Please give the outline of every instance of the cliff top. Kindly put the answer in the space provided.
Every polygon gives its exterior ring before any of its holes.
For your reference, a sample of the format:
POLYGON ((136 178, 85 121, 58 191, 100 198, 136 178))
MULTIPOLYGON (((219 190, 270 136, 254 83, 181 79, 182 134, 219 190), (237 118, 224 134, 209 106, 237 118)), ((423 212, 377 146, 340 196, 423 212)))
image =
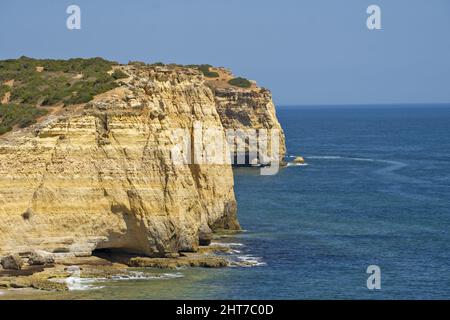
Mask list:
POLYGON ((100 58, 59 60, 43 59, 34 59, 26 57, 0 61, 0 136, 16 129, 26 128, 49 117, 82 109, 85 104, 91 101, 97 96, 108 92, 124 84, 123 80, 129 77, 131 73, 144 72, 149 77, 156 81, 193 80, 204 82, 213 89, 221 91, 258 92, 263 89, 258 87, 254 81, 234 76, 230 70, 205 64, 201 65, 186 65, 155 63, 147 64, 140 62, 130 62, 126 65, 100 58))

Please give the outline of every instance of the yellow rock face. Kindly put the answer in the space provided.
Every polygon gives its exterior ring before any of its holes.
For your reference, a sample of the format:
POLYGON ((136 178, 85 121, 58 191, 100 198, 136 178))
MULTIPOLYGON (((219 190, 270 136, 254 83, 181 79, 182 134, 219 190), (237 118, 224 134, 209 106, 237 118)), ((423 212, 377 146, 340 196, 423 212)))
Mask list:
MULTIPOLYGON (((0 256, 9 253, 23 253, 38 249, 56 253, 65 252, 77 255, 89 255, 95 249, 114 248, 150 256, 159 256, 180 251, 194 251, 198 248, 200 230, 208 232, 217 229, 239 229, 236 213, 232 168, 226 164, 174 164, 171 151, 177 143, 172 129, 181 128, 191 131, 195 122, 201 121, 204 128, 224 128, 216 107, 216 98, 197 71, 186 69, 166 69, 159 67, 145 67, 122 66, 121 68, 131 76, 121 81, 120 87, 97 97, 83 108, 51 116, 29 129, 13 132, 0 139, 0 256)), ((210 143, 206 139, 196 143, 210 143)))
MULTIPOLYGON (((267 152, 263 152, 269 157, 268 161, 273 160, 272 148, 272 132, 277 131, 276 137, 278 141, 276 149, 275 146, 273 152, 278 154, 278 159, 282 162, 286 152, 284 132, 276 116, 276 111, 272 100, 272 96, 269 90, 262 88, 257 88, 245 89, 234 87, 218 87, 214 89, 217 110, 221 118, 224 129, 244 130, 251 129, 255 129, 259 131, 265 130, 267 133, 267 152)), ((252 147, 247 146, 247 151, 255 152, 252 147)), ((210 85, 214 87, 214 82, 210 81, 210 85)))

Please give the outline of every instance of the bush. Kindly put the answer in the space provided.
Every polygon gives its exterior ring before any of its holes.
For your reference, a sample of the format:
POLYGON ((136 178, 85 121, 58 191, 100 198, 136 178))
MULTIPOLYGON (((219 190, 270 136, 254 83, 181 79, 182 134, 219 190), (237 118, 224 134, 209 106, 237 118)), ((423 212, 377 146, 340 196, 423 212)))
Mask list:
POLYGON ((93 95, 89 92, 81 92, 64 100, 64 102, 66 105, 70 105, 77 104, 86 103, 92 100, 93 99, 93 95))
POLYGON ((10 88, 8 86, 4 85, 0 85, 0 101, 3 98, 6 93, 10 91, 10 88))
POLYGON ((219 74, 216 72, 209 71, 212 66, 207 64, 203 64, 203 65, 198 66, 198 68, 204 75, 205 76, 210 78, 214 78, 219 77, 219 74))
POLYGON ((19 127, 23 128, 35 123, 37 118, 46 114, 48 111, 27 105, 7 104, 2 104, 0 107, 0 134, 3 134, 11 130, 14 126, 18 125, 19 127))
POLYGON ((124 72, 120 70, 116 69, 118 70, 116 70, 112 73, 112 77, 117 80, 118 79, 128 78, 128 75, 124 72))
POLYGON ((246 79, 241 77, 236 77, 238 78, 234 78, 228 81, 229 84, 235 86, 243 88, 247 88, 251 87, 251 83, 250 81, 246 79))
POLYGON ((129 60, 128 65, 139 66, 144 66, 147 65, 143 62, 139 61, 130 61, 129 60))
POLYGON ((45 59, 41 60, 24 57, 17 59, 0 60, 0 83, 14 79, 14 84, 12 88, 4 85, 0 85, 0 100, 6 92, 11 92, 10 104, 0 105, 0 135, 11 130, 15 126, 26 127, 36 122, 37 118, 48 112, 34 106, 38 105, 46 106, 62 103, 67 105, 85 103, 91 101, 95 95, 108 91, 118 86, 114 81, 118 79, 128 77, 123 71, 115 70, 111 75, 107 73, 118 63, 100 58, 83 59, 79 58, 66 60, 57 60, 45 59), (43 72, 36 72, 36 67, 43 67, 43 72), (79 74, 83 74, 82 78, 75 77, 79 74))
MULTIPOLYGON (((117 63, 99 58, 83 59, 79 58, 66 60, 39 60, 26 57, 20 57, 22 58, 0 61, 0 80, 4 81, 14 79, 15 81, 14 86, 11 90, 11 102, 18 104, 39 105, 52 105, 60 103, 72 104, 73 103, 82 103, 90 101, 94 95, 110 90, 116 87, 115 80, 128 76, 124 72, 117 70, 110 75, 107 72, 117 63), (36 67, 44 67, 44 72, 36 72, 36 67), (75 76, 79 74, 84 74, 81 79, 75 76), (89 92, 81 94, 79 92, 89 92)), ((6 89, 0 88, 0 94, 6 89)))

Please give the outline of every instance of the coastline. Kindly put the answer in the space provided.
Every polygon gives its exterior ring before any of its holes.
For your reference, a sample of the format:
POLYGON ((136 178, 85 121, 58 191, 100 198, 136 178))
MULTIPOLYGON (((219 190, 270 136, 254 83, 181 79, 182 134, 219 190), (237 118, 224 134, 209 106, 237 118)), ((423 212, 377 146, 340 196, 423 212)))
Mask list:
POLYGON ((250 259, 247 255, 238 255, 242 252, 236 248, 242 247, 242 243, 228 242, 234 233, 225 232, 224 234, 215 234, 212 243, 207 246, 199 246, 197 252, 183 252, 176 256, 161 258, 142 257, 127 253, 105 252, 96 256, 82 257, 70 256, 56 259, 54 264, 39 268, 27 266, 18 271, 2 270, 0 280, 0 299, 12 296, 29 295, 34 298, 38 298, 43 293, 58 293, 82 290, 102 289, 101 282, 114 282, 126 280, 153 280, 183 277, 179 272, 186 269, 214 269, 218 268, 253 267, 265 264, 254 258, 250 259))

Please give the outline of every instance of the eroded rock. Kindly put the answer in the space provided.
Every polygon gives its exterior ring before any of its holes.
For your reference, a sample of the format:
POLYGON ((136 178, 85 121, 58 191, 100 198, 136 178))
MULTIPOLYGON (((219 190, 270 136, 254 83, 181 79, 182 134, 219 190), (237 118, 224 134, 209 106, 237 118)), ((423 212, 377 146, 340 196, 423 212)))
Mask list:
POLYGON ((21 270, 24 264, 24 263, 21 257, 17 254, 11 254, 13 255, 9 255, 2 258, 0 263, 4 269, 11 270, 21 270))
POLYGON ((54 264, 55 260, 50 254, 43 251, 37 250, 35 250, 30 253, 28 260, 28 264, 31 265, 49 265, 54 264))

